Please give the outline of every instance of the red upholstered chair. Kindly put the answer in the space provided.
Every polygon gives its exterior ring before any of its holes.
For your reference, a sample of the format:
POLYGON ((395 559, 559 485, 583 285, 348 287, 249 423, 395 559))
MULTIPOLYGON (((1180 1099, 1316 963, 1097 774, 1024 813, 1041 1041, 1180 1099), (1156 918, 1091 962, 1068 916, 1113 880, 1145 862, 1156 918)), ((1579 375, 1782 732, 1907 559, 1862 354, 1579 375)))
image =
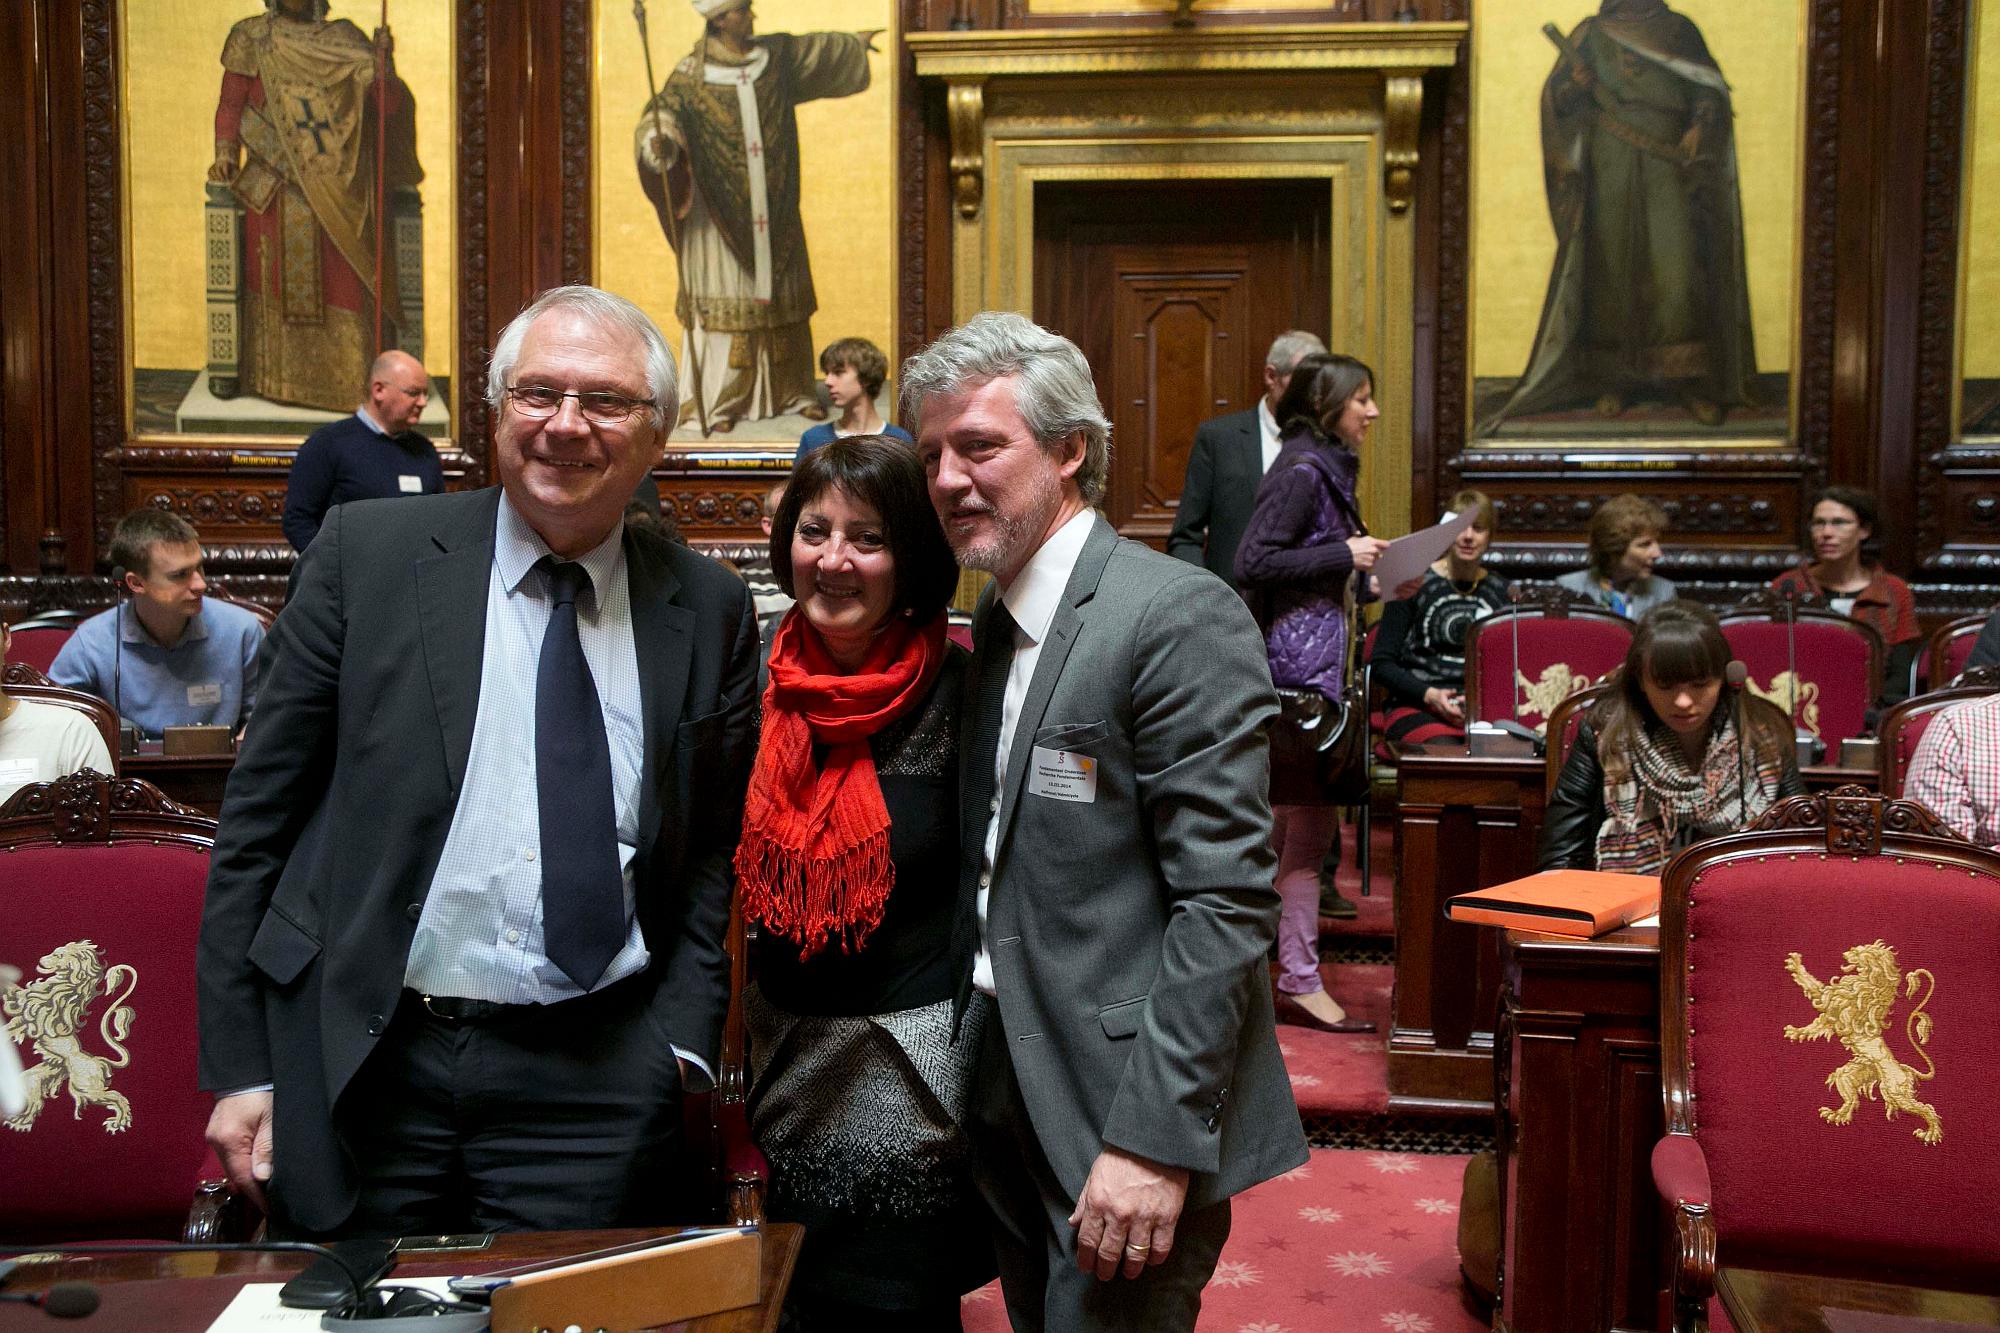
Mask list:
POLYGON ((1734 654, 1749 669, 1749 691, 1772 702, 1794 718, 1796 727, 1824 741, 1829 754, 1837 753, 1840 741, 1865 734, 1868 712, 1880 696, 1885 655, 1880 635, 1871 627, 1828 610, 1800 606, 1764 596, 1720 617, 1722 630, 1734 654))
POLYGON ((1518 721, 1543 732, 1559 702, 1621 665, 1630 646, 1633 626, 1626 618, 1590 605, 1565 605, 1551 597, 1542 605, 1528 605, 1523 602, 1477 622, 1466 648, 1466 698, 1469 721, 1514 720, 1518 697, 1518 721))
POLYGON ((1954 619, 1941 626, 1931 634, 1923 646, 1915 666, 1917 682, 1927 689, 1940 688, 1951 683, 1963 672, 1979 634, 1990 613, 1981 613, 1954 619))
POLYGON ((1923 808, 1848 786, 1831 795, 1796 797, 1773 806, 1750 830, 1688 848, 1666 867, 1660 935, 1662 1072, 1667 1131, 1651 1156, 1654 1182, 1669 1211, 1669 1282, 1662 1296, 1662 1328, 1706 1328, 1716 1266, 1787 1271, 1976 1291, 2000 1290, 2000 1154, 1992 1150, 2000 1129, 1990 1038, 1994 996, 2000 989, 2000 855, 1956 839, 1923 808))
POLYGON ((277 613, 263 604, 234 596, 212 587, 207 596, 211 599, 245 610, 257 617, 266 632, 274 625, 277 613))
POLYGON ((70 635, 81 622, 88 617, 88 613, 69 610, 58 610, 27 617, 9 627, 11 640, 6 661, 12 663, 24 663, 46 674, 70 635))
POLYGON ((1552 796, 1562 769, 1575 742, 1577 734, 1593 705, 1611 692, 1610 684, 1591 685, 1570 695, 1559 704, 1549 720, 1545 753, 1545 796, 1552 796))
POLYGON ((86 772, 20 789, 0 810, 0 911, 6 923, 0 958, 23 975, 0 995, 7 1031, 28 1070, 30 1105, 20 1118, 0 1123, 0 1239, 26 1243, 87 1238, 221 1239, 226 1228, 226 1194, 203 1137, 213 1100, 196 1087, 195 950, 215 823, 142 782, 86 772))
POLYGON ((11 697, 63 707, 81 713, 91 721, 104 741, 115 773, 119 759, 119 730, 117 713, 109 703, 91 694, 56 686, 41 672, 23 663, 8 663, 0 674, 0 686, 11 697))
POLYGON ((1958 684, 1920 695, 1897 704, 1884 714, 1877 726, 1881 742, 1879 749, 1880 787, 1885 796, 1901 798, 1911 760, 1923 735, 1932 721, 1945 709, 1955 704, 2000 690, 2000 665, 1966 669, 1958 684))

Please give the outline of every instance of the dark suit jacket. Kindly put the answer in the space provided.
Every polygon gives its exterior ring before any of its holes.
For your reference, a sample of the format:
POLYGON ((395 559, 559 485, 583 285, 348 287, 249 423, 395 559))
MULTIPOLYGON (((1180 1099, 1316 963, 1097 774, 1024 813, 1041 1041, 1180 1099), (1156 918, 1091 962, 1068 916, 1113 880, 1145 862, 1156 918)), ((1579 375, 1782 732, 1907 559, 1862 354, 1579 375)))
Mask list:
MULTIPOLYGON (((457 805, 476 717, 499 490, 341 505, 304 556, 297 591, 269 635, 274 649, 253 725, 229 780, 209 879, 199 954, 201 1087, 218 1092, 275 1083, 274 1178, 287 1217, 313 1232, 334 1229, 353 1209, 356 1179, 335 1132, 333 1108, 396 1011, 414 930, 457 805)), ((716 1063, 729 990, 725 932, 748 762, 757 637, 746 587, 715 563, 650 535, 628 531, 625 540, 646 739, 639 848, 635 863, 636 909, 659 985, 652 1004, 660 1026, 672 1043, 716 1063)))
POLYGON ((1168 538, 1167 553, 1191 563, 1203 565, 1233 587, 1236 583, 1236 554, 1264 472, 1257 411, 1253 408, 1203 422, 1197 429, 1175 518, 1168 538))
MULTIPOLYGON (((986 930, 1007 1049, 1037 1138, 1058 1180, 1074 1199, 1105 1145, 1191 1171, 1187 1207, 1204 1207, 1305 1162, 1307 1148, 1276 1038, 1266 956, 1278 926, 1265 727, 1278 710, 1261 638, 1244 602, 1218 580, 1127 539, 1097 515, 1041 649, 1009 749, 986 930), (1027 775, 1037 746, 1093 759, 1097 782, 1091 802, 1036 795, 1027 775)), ((969 720, 962 752, 961 926, 972 920, 993 784, 993 749, 982 747, 969 720)), ((981 689, 1004 689, 1005 672, 984 669, 994 654, 1013 650, 987 632, 994 592, 981 604, 966 718, 980 719, 981 689)))

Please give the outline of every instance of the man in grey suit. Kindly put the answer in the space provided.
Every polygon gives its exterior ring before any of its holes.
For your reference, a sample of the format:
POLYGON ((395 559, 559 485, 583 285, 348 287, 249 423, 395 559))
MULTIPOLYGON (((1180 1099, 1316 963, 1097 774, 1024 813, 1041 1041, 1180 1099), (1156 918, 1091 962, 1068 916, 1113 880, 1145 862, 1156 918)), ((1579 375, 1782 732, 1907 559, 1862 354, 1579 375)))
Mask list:
POLYGON ((1169 555, 1204 566, 1234 587, 1236 554, 1262 479, 1278 452, 1280 425, 1272 415, 1299 361, 1306 355, 1328 350, 1317 336, 1309 332, 1291 330, 1279 335, 1270 346, 1262 372, 1264 392, 1254 408, 1211 419, 1198 426, 1167 547, 1169 555))
POLYGON ((998 1006, 998 1021, 985 1023, 971 1132, 1014 1329, 1190 1329, 1228 1229, 1230 1196, 1306 1161, 1305 1141, 1276 1042, 1265 958, 1276 928, 1265 728, 1277 709, 1261 639, 1241 599, 1213 576, 1120 537, 1092 507, 1106 484, 1110 433, 1087 365, 1075 345, 1014 314, 987 312, 951 332, 903 366, 903 396, 946 533, 963 564, 996 575, 978 610, 961 748, 961 927, 978 945, 961 1003, 998 1006))

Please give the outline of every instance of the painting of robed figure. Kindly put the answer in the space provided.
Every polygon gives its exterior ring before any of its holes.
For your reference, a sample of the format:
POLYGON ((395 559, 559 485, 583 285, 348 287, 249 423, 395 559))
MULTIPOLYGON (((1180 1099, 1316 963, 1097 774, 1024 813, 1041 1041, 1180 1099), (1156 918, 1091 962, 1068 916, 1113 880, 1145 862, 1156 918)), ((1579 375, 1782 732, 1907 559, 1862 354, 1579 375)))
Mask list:
POLYGON ((673 312, 683 331, 682 365, 689 382, 682 422, 697 425, 702 434, 731 432, 740 421, 784 417, 823 420, 810 319, 818 307, 800 207, 801 152, 795 107, 811 100, 854 96, 869 88, 875 31, 756 34, 749 0, 691 0, 704 25, 694 47, 676 62, 637 120, 633 143, 641 185, 678 264, 679 284, 673 312))
POLYGON ((207 180, 226 188, 241 211, 239 262, 235 267, 235 377, 211 376, 211 388, 219 399, 245 393, 275 402, 335 411, 350 410, 371 363, 380 350, 404 345, 405 310, 397 289, 396 257, 378 230, 378 211, 393 192, 399 198, 419 183, 411 93, 393 69, 393 43, 386 28, 370 39, 350 20, 328 20, 326 0, 269 0, 269 10, 234 24, 220 54, 224 72, 215 118, 215 156, 207 180))
POLYGON ((1540 98, 1543 174, 1557 249, 1533 346, 1524 371, 1505 396, 1479 404, 1482 436, 1532 417, 1593 415, 1607 434, 1631 433, 1635 420, 1712 433, 1761 409, 1746 267, 1731 88, 1694 22, 1659 0, 1604 0, 1597 14, 1582 19, 1567 36, 1551 23, 1543 29, 1558 50, 1540 98))

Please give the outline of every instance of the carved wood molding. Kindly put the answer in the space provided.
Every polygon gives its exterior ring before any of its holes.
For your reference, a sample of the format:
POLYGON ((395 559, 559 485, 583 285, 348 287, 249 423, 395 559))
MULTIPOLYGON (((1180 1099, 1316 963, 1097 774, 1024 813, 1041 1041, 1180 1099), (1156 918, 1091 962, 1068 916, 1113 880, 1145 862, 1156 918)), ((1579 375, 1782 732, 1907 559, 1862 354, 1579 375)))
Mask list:
MULTIPOLYGON (((1962 0, 1929 0, 1925 67, 1926 105, 1918 301, 1914 452, 1919 462, 1917 485, 1917 567, 1936 568, 1941 548, 1959 534, 1939 502, 1946 490, 1946 474, 1956 462, 1951 420, 1958 393, 1957 320, 1960 210, 1964 167, 1966 48, 1966 6, 1962 0)), ((1967 460, 1994 450, 1966 450, 1967 460)), ((1987 540, 2000 540, 2000 532, 1988 532, 1987 540)))
POLYGON ((594 14, 593 0, 563 0, 561 62, 561 176, 564 186, 562 194, 562 277, 566 283, 589 283, 593 276, 592 225, 592 26, 594 14))
MULTIPOLYGON (((1433 458, 1440 460, 1438 494, 1447 495, 1461 486, 1457 457, 1465 442, 1470 377, 1468 366, 1470 330, 1467 320, 1471 242, 1469 138, 1470 72, 1463 63, 1437 76, 1444 80, 1443 116, 1440 128, 1436 319, 1436 371, 1433 389, 1433 458)), ((1469 18, 1468 0, 1449 0, 1446 16, 1460 22, 1469 18)))
POLYGON ((1649 486, 1662 479, 1686 479, 1695 474, 1710 476, 1720 473, 1789 477, 1813 461, 1794 449, 1648 449, 1635 442, 1634 447, 1611 455, 1551 448, 1525 449, 1478 448, 1466 450, 1452 462, 1467 475, 1470 484, 1482 475, 1513 474, 1525 479, 1540 476, 1598 476, 1611 478, 1626 488, 1637 478, 1647 478, 1649 486))
POLYGON ((953 79, 948 83, 946 105, 951 145, 949 165, 955 204, 960 217, 970 220, 977 217, 982 197, 985 165, 983 153, 984 81, 980 79, 953 79))
POLYGON ((1423 81, 1421 74, 1386 75, 1383 82, 1384 196, 1391 213, 1406 212, 1413 201, 1415 172, 1419 157, 1418 141, 1422 117, 1423 81))
POLYGON ((145 494, 141 504, 177 514, 205 533, 212 528, 226 528, 247 525, 274 532, 283 512, 286 493, 284 488, 262 489, 176 487, 171 489, 154 489, 145 494))
POLYGON ((115 0, 85 0, 81 7, 83 120, 85 199, 85 244, 89 258, 86 300, 89 316, 89 426, 93 460, 93 528, 95 545, 105 547, 122 508, 122 478, 117 456, 125 435, 125 341, 123 283, 122 188, 123 172, 115 0))
MULTIPOLYGON (((932 278, 927 265, 928 211, 924 186, 927 140, 922 86, 915 75, 914 61, 905 42, 894 44, 900 65, 896 119, 897 149, 897 258, 899 271, 897 321, 899 345, 890 352, 897 365, 921 345, 928 330, 926 317, 928 285, 932 278)), ((900 32, 927 31, 932 25, 929 0, 899 0, 900 32)))
MULTIPOLYGON (((1778 506, 1768 497, 1732 492, 1651 490, 1648 495, 1668 514, 1671 534, 1780 535, 1778 506)), ((1534 492, 1485 491, 1496 505, 1502 532, 1587 532, 1591 516, 1607 497, 1602 491, 1534 492)))
POLYGON ((1803 489, 1812 490, 1825 483, 1825 463, 1830 447, 1836 325, 1836 186, 1840 145, 1841 29, 1843 0, 1813 0, 1808 33, 1803 181, 1801 195, 1799 308, 1795 323, 1799 338, 1794 395, 1799 405, 1797 446, 1806 459, 1801 478, 1803 489))
POLYGON ((216 824, 200 811, 174 802, 150 782, 134 778, 112 777, 86 769, 53 782, 28 784, 0 805, 0 855, 7 847, 48 841, 109 843, 119 836, 188 843, 205 849, 212 843, 216 824))
POLYGON ((486 358, 490 347, 487 172, 488 138, 489 0, 457 0, 459 68, 457 87, 458 311, 459 419, 457 433, 467 457, 468 484, 478 486, 486 483, 486 447, 491 417, 484 400, 486 358))

